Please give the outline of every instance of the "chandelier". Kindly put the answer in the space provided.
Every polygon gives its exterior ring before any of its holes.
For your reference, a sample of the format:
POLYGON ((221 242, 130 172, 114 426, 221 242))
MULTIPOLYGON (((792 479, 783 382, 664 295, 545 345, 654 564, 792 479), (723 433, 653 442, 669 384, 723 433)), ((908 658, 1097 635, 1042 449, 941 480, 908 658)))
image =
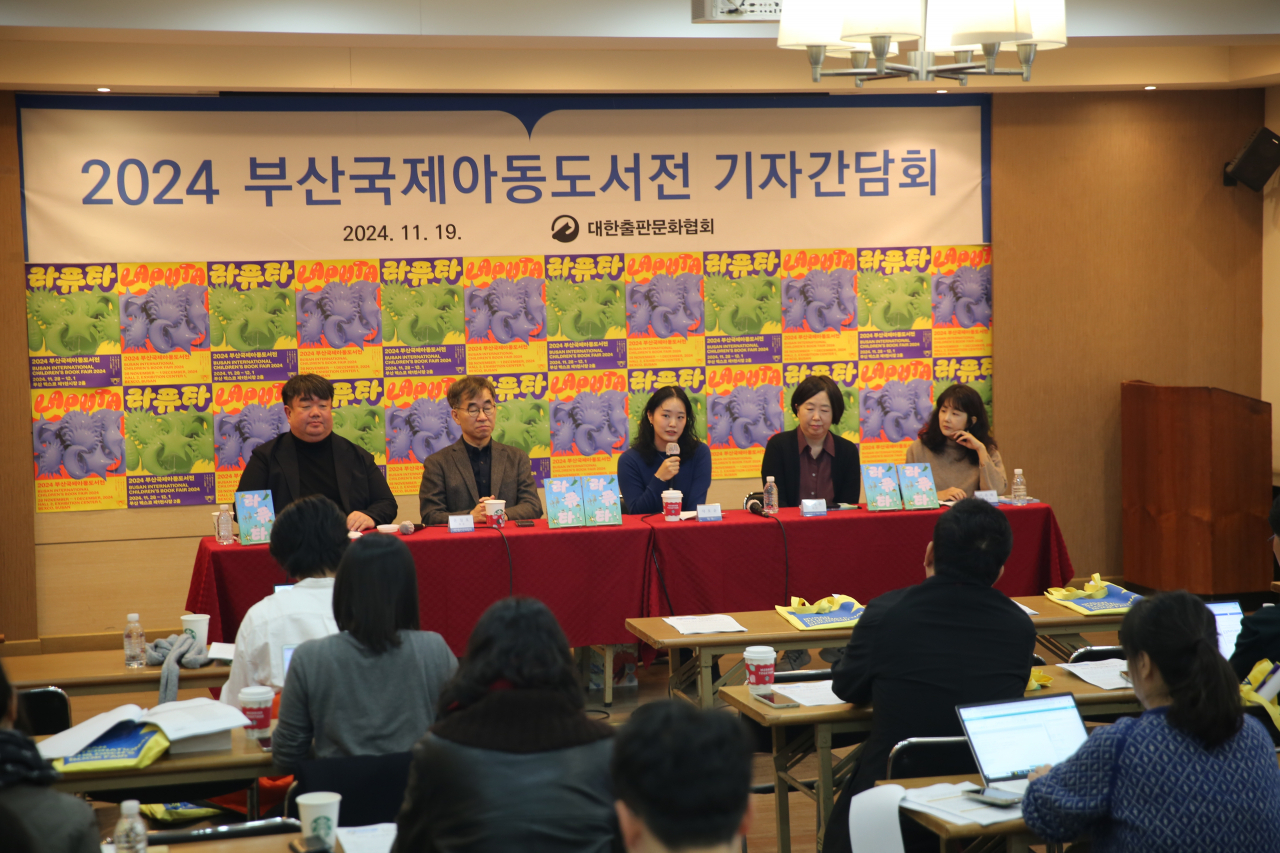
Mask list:
POLYGON ((914 80, 953 79, 966 86, 969 74, 1018 75, 1028 82, 1036 52, 1067 46, 1064 0, 783 0, 777 46, 786 49, 807 50, 813 83, 825 77, 853 77, 856 87, 862 87, 864 80, 903 77, 914 80), (920 49, 906 53, 907 63, 889 62, 887 57, 899 54, 898 43, 918 39, 920 49), (1021 69, 996 68, 996 60, 1000 51, 1016 52, 1021 69), (851 68, 826 71, 823 64, 829 57, 848 57, 851 68), (935 64, 936 57, 951 56, 952 63, 935 64))

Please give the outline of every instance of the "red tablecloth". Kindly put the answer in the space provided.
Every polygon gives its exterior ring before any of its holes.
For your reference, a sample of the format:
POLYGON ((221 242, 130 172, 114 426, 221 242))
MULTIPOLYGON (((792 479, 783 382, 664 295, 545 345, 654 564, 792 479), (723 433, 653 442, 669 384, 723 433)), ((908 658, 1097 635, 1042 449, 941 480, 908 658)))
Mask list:
MULTIPOLYGON (((472 627, 485 608, 507 595, 513 584, 515 594, 538 597, 553 610, 573 646, 635 642, 624 626, 625 619, 644 612, 645 591, 652 570, 645 568, 652 528, 637 517, 625 517, 622 527, 549 530, 544 519, 531 528, 518 528, 511 522, 503 529, 510 545, 512 573, 502 538, 493 530, 482 528, 473 533, 449 533, 445 528, 431 528, 403 537, 417 564, 422 628, 440 632, 456 654, 463 652, 472 627)), ((210 614, 209 641, 232 641, 247 608, 272 592, 274 584, 290 582, 268 554, 266 546, 219 545, 210 537, 202 540, 197 555, 187 601, 188 611, 210 614)))
MULTIPOLYGON (((723 522, 673 524, 654 518, 655 542, 661 577, 655 572, 646 615, 668 612, 659 581, 663 580, 675 611, 682 614, 762 610, 787 602, 787 593, 812 601, 837 593, 853 596, 863 603, 888 591, 923 581, 923 556, 936 519, 946 510, 873 513, 863 510, 832 511, 827 517, 804 518, 798 509, 782 509, 776 517, 785 531, 787 555, 779 522, 742 511, 725 512, 723 522)), ((1065 585, 1075 574, 1052 509, 1044 503, 1019 507, 1001 505, 1013 528, 1014 546, 998 588, 1010 596, 1041 594, 1048 587, 1065 585)))
MULTIPOLYGON (((788 577, 779 522, 740 511, 726 512, 723 522, 674 524, 628 515, 621 527, 549 530, 542 519, 532 528, 505 527, 513 570, 510 574, 503 539, 489 528, 458 535, 436 527, 404 537, 417 565, 422 627, 440 632, 456 653, 462 653, 472 627, 485 608, 509 592, 539 598, 550 606, 574 646, 635 641, 623 626, 628 617, 667 614, 666 595, 680 614, 770 609, 788 594, 813 600, 838 592, 866 601, 887 591, 921 581, 923 554, 940 510, 872 514, 863 510, 837 511, 824 518, 802 518, 798 510, 784 508, 777 517, 787 533, 788 577)), ((210 614, 209 641, 232 641, 245 612, 278 584, 290 582, 262 546, 219 545, 205 537, 197 554, 186 606, 189 611, 210 614)), ((1071 580, 1073 569, 1051 507, 1041 504, 1005 508, 1014 531, 1014 548, 998 588, 1010 595, 1035 595, 1071 580)))

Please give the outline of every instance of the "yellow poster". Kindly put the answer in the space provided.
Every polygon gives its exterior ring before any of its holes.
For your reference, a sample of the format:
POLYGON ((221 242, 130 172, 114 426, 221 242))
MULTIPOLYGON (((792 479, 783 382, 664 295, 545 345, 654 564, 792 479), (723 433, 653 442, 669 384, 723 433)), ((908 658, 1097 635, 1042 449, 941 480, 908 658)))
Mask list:
POLYGON ((379 264, 377 259, 300 261, 295 261, 296 303, 298 343, 298 370, 302 373, 316 373, 331 380, 383 375, 383 345, 379 264))
POLYGON ((125 444, 122 432, 123 396, 120 387, 95 389, 71 388, 40 389, 31 392, 32 433, 36 487, 36 512, 50 512, 124 508, 126 504, 125 481, 125 444))
POLYGON ((124 386, 177 383, 208 383, 212 381, 206 274, 205 262, 181 263, 123 263, 118 265, 119 307, 122 341, 122 369, 124 386))

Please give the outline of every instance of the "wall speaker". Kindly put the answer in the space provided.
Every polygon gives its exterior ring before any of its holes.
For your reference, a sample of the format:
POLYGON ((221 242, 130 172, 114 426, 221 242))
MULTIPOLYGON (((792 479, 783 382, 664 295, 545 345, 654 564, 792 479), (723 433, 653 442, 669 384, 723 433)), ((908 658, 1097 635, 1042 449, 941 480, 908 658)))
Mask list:
POLYGON ((1253 136, 1237 156, 1224 166, 1224 185, 1232 186, 1239 182, 1257 192, 1261 192, 1267 182, 1280 166, 1280 136, 1263 126, 1253 136))

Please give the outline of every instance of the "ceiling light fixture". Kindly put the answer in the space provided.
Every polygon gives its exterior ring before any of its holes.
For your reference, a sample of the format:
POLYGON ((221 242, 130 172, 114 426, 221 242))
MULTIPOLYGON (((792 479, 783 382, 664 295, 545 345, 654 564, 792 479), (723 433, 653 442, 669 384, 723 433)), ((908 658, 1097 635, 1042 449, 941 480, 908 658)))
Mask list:
POLYGON ((104 93, 112 91, 111 90, 111 89, 106 87, 98 87, 96 91, 104 93))
POLYGON ((966 86, 969 74, 1018 75, 1028 82, 1037 51, 1066 47, 1065 0, 785 0, 782 9, 777 46, 786 49, 807 50, 813 83, 825 77, 852 76, 858 88, 867 79, 905 77, 911 80, 953 79, 966 86), (889 63, 887 57, 899 54, 898 42, 921 40, 923 49, 907 52, 904 63, 889 63), (1000 51, 1017 52, 1020 69, 996 68, 996 58, 1000 51), (823 63, 828 56, 849 56, 850 69, 824 70, 823 63), (935 56, 953 56, 952 64, 935 64, 935 56))

